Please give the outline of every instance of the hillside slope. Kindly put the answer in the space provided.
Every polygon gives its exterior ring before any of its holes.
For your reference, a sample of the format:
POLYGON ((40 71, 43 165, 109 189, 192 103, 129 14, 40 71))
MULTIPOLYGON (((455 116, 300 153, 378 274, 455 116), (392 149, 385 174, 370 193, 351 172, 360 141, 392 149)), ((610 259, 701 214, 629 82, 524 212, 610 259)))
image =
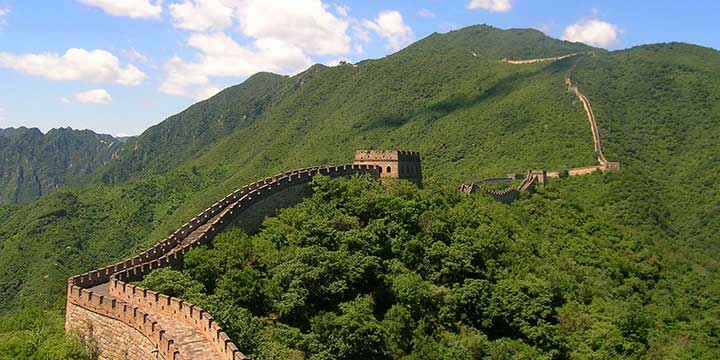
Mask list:
MULTIPOLYGON (((498 34, 516 34, 513 49, 536 46, 536 32, 510 30, 505 32, 489 27, 473 27, 445 35, 449 41, 458 42, 457 49, 408 49, 382 59, 332 67, 317 65, 291 78, 261 73, 171 118, 125 144, 113 163, 98 171, 107 182, 121 182, 136 175, 160 174, 186 159, 173 171, 116 186, 103 186, 68 191, 13 210, 2 220, 1 247, 6 249, 5 261, 0 262, 0 273, 7 277, 0 308, 10 308, 19 298, 58 298, 62 296, 41 285, 41 272, 17 273, 12 272, 35 261, 54 265, 61 258, 72 267, 58 268, 57 279, 70 275, 79 263, 89 268, 106 261, 112 254, 121 257, 141 243, 152 243, 231 190, 263 176, 296 167, 350 162, 355 148, 407 148, 423 152, 425 176, 451 185, 464 180, 535 168, 576 166, 594 162, 591 136, 582 107, 563 85, 563 75, 570 63, 564 62, 519 67, 501 63, 492 55, 484 56, 482 50, 506 58, 517 51, 503 53, 502 40, 481 46, 473 40, 478 29, 488 32, 486 40, 498 34), (181 188, 168 196, 162 189, 168 183, 181 188), (76 252, 67 253, 66 246, 74 247, 76 252), (34 286, 22 286, 32 279, 34 286), (127 229, 137 229, 128 237, 127 229), (193 185, 179 186, 186 181, 193 185)), ((562 45, 559 51, 588 49, 583 45, 547 39, 548 43, 562 45)), ((540 52, 539 56, 557 55, 556 50, 540 52)))
POLYGON ((165 172, 202 152, 215 142, 239 128, 245 127, 257 120, 284 92, 293 91, 287 87, 291 81, 286 77, 269 73, 258 73, 241 84, 227 88, 211 98, 193 105, 187 109, 144 131, 140 136, 128 140, 122 147, 108 166, 100 171, 99 178, 106 183, 118 183, 124 181, 137 174, 156 174, 165 172))
MULTIPOLYGON (((563 84, 563 75, 577 59, 522 65, 501 64, 504 57, 547 57, 588 50, 587 46, 543 38, 539 48, 537 31, 501 30, 481 26, 433 36, 387 58, 331 67, 315 66, 306 72, 267 87, 272 94, 247 104, 266 103, 251 122, 239 122, 228 135, 221 126, 180 159, 166 166, 182 136, 168 134, 157 148, 148 141, 147 148, 127 157, 129 172, 110 166, 106 180, 112 182, 147 174, 157 174, 121 184, 58 191, 30 204, 0 209, 0 292, 0 309, 8 312, 33 303, 61 309, 65 276, 123 257, 143 244, 153 243, 231 190, 260 177, 300 166, 349 162, 356 148, 401 148, 421 151, 426 181, 452 187, 460 182, 535 168, 555 169, 596 163, 592 138, 583 107, 563 84)), ((682 308, 696 320, 719 296, 705 287, 716 282, 720 242, 715 231, 720 221, 720 197, 715 183, 720 164, 717 157, 720 81, 717 74, 720 55, 714 50, 679 44, 662 44, 613 52, 595 51, 578 62, 575 79, 593 104, 607 158, 624 163, 619 173, 559 180, 548 188, 547 197, 559 196, 634 235, 636 241, 627 251, 657 254, 664 265, 660 285, 666 290, 657 296, 682 297, 680 289, 710 300, 702 306, 690 304, 682 308)), ((196 106, 197 126, 188 134, 197 134, 229 109, 209 107, 221 98, 213 98, 196 106)), ((245 100, 230 96, 218 104, 233 106, 245 100)), ((233 120, 246 112, 236 111, 233 120)), ((163 123, 158 129, 173 126, 163 123)))
POLYGON ((89 130, 75 130, 68 128, 53 129, 44 134, 36 128, 0 128, 0 204, 4 204, 31 201, 62 186, 76 184, 82 178, 91 174, 110 160, 114 151, 120 147, 121 142, 108 135, 97 134, 89 130))

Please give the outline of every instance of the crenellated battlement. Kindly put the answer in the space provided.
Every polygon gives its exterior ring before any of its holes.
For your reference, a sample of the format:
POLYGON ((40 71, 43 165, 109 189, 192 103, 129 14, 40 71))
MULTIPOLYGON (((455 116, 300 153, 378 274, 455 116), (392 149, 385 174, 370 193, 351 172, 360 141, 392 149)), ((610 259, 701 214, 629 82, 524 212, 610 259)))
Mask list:
POLYGON ((381 177, 385 177, 405 179, 414 182, 417 186, 422 186, 422 179, 421 158, 419 152, 392 150, 387 151, 381 150, 359 150, 355 152, 354 164, 363 165, 373 165, 378 167, 381 177))
MULTIPOLYGON (((120 354, 130 360, 143 360, 150 357, 168 360, 205 359, 239 360, 246 358, 214 320, 210 314, 193 304, 130 284, 141 279, 155 269, 180 266, 187 252, 210 241, 239 214, 263 200, 292 187, 307 184, 317 174, 333 177, 342 177, 357 174, 369 174, 379 178, 381 173, 378 164, 355 164, 350 165, 325 166, 297 169, 278 174, 245 186, 231 193, 190 220, 165 239, 143 252, 126 260, 72 277, 68 279, 66 329, 88 332, 83 323, 90 323, 99 332, 101 352, 100 358, 105 359, 114 354, 120 354), (114 347, 139 347, 139 343, 146 344, 147 350, 125 349, 125 354, 114 347), (113 325, 112 321, 126 325, 128 329, 113 325), (194 344, 202 343, 201 348, 194 344)), ((413 157, 420 159, 416 152, 395 152, 397 159, 413 157)))

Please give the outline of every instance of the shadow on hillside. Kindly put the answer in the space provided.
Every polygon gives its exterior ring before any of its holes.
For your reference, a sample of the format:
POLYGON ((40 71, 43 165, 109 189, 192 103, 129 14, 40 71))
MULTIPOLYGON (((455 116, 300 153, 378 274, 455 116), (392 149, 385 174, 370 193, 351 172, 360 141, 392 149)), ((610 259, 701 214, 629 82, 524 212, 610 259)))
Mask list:
POLYGON ((552 63, 531 72, 515 72, 497 81, 493 85, 483 92, 474 96, 455 95, 439 102, 434 103, 407 114, 385 114, 370 122, 365 128, 366 130, 397 128, 414 119, 423 119, 428 122, 432 122, 453 112, 473 107, 480 103, 494 99, 504 97, 517 90, 518 84, 537 75, 544 73, 549 73, 554 76, 563 76, 568 67, 567 60, 560 60, 552 63))

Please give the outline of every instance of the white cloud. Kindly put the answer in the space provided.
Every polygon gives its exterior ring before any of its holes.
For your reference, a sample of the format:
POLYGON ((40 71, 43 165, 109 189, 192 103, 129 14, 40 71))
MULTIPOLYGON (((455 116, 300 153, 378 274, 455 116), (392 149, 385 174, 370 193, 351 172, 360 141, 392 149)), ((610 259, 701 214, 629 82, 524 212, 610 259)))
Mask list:
POLYGON ((69 104, 70 102, 70 100, 69 99, 65 97, 61 97, 60 100, 61 103, 64 104, 69 104))
POLYGON ((81 80, 93 82, 109 82, 132 86, 141 84, 148 76, 131 64, 123 68, 120 64, 118 58, 108 51, 102 50, 96 50, 88 51, 83 49, 71 48, 62 56, 55 53, 33 54, 22 54, 0 53, 0 68, 11 68, 31 75, 44 77, 51 80, 81 80))
MULTIPOLYGON (((339 17, 328 11, 331 7, 318 0, 278 0, 274 1, 256 0, 185 0, 169 6, 176 27, 204 33, 195 33, 188 38, 187 44, 198 51, 197 60, 189 61, 176 56, 165 64, 165 78, 158 90, 167 94, 189 96, 199 99, 204 99, 218 92, 222 86, 212 83, 215 77, 243 78, 260 71, 268 71, 284 73, 293 73, 311 65, 311 56, 346 55, 357 49, 356 43, 354 47, 351 38, 347 33, 352 19, 339 17), (222 30, 233 27, 247 39, 246 43, 240 44, 222 30)), ((336 5, 335 10, 341 15, 350 9, 336 5)))
POLYGON ((576 23, 566 27, 562 39, 575 42, 581 42, 590 45, 606 48, 615 44, 619 41, 618 37, 622 30, 615 25, 607 22, 595 19, 588 19, 576 23))
POLYGON ((165 65, 166 77, 160 87, 160 91, 167 94, 189 96, 199 99, 203 99, 215 94, 220 90, 219 86, 210 84, 210 77, 246 77, 260 71, 268 71, 285 73, 297 71, 310 65, 311 61, 301 49, 289 43, 275 39, 264 39, 256 40, 252 46, 242 46, 222 32, 210 34, 194 34, 188 40, 188 45, 199 50, 202 54, 198 62, 187 62, 176 56, 165 65))
POLYGON ((133 48, 129 50, 123 50, 122 53, 124 54, 128 61, 132 62, 141 63, 146 63, 148 62, 148 58, 144 55, 135 49, 133 48))
POLYGON ((97 104, 106 105, 112 103, 112 98, 110 94, 104 89, 96 89, 76 94, 75 98, 78 102, 86 104, 97 104))
POLYGON ((398 11, 382 11, 373 21, 367 20, 363 20, 363 25, 377 33, 380 36, 386 39, 388 43, 388 48, 395 50, 398 50, 408 44, 414 39, 414 35, 412 29, 404 23, 402 16, 398 11))
POLYGON ((554 29, 558 27, 558 24, 554 22, 548 22, 550 23, 546 23, 534 26, 534 28, 542 32, 547 35, 550 35, 554 30, 554 29))
POLYGON ((334 5, 334 6, 337 13, 342 16, 348 16, 350 9, 348 6, 342 5, 336 5, 338 4, 334 5))
MULTIPOLYGON (((183 2, 170 5, 174 23, 176 27, 194 31, 218 31, 230 28, 235 20, 238 30, 244 35, 255 40, 268 39, 280 40, 292 44, 310 54, 325 55, 348 54, 351 50, 351 39, 347 34, 350 20, 337 17, 328 11, 328 7, 319 0, 183 0, 183 2)), ((335 10, 343 16, 350 9, 337 5, 335 10)))
POLYGON ((486 10, 492 12, 506 12, 512 9, 512 0, 471 0, 466 6, 466 8, 472 10, 481 9, 486 10))
POLYGON ((114 16, 122 16, 141 19, 154 19, 159 18, 162 11, 162 0, 156 0, 156 2, 152 3, 148 0, 77 0, 86 5, 102 8, 106 12, 114 16))
POLYGON ((186 0, 181 3, 170 4, 170 11, 173 18, 174 25, 179 28, 195 31, 222 30, 232 26, 233 16, 233 8, 227 4, 227 0, 186 0))
POLYGON ((370 41, 370 34, 368 30, 367 29, 360 26, 354 26, 352 30, 353 32, 353 36, 355 39, 366 43, 370 41))
POLYGON ((248 0, 240 3, 236 10, 240 32, 246 36, 256 39, 269 39, 278 40, 292 44, 310 54, 317 55, 340 55, 349 53, 351 49, 351 39, 347 34, 349 20, 338 18, 326 10, 326 6, 319 0, 278 0, 274 1, 256 0, 248 0))
POLYGON ((0 17, 6 16, 10 14, 11 12, 11 10, 9 8, 5 7, 0 7, 0 17))
POLYGON ((424 8, 420 8, 422 9, 419 9, 418 14, 420 17, 427 18, 435 18, 436 14, 429 10, 424 8))

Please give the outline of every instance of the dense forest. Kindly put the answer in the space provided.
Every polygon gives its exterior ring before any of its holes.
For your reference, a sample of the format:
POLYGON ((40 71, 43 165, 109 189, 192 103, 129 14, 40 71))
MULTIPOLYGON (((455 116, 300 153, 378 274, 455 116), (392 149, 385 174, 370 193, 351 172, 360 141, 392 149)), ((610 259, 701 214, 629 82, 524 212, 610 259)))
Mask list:
POLYGON ((349 162, 355 149, 397 148, 421 151, 427 188, 421 191, 401 184, 385 189, 359 178, 352 181, 319 181, 313 198, 272 218, 257 235, 230 230, 206 249, 197 250, 181 271, 162 271, 145 280, 149 286, 192 299, 222 319, 243 351, 259 358, 298 351, 318 359, 351 357, 359 349, 353 336, 366 336, 380 358, 421 358, 427 354, 450 357, 495 358, 514 353, 527 358, 716 358, 720 319, 718 266, 720 215, 719 171, 720 52, 677 42, 609 52, 547 38, 534 30, 504 30, 478 25, 445 34, 435 34, 385 58, 332 67, 315 66, 291 78, 263 74, 167 120, 116 151, 119 157, 92 172, 84 187, 61 188, 28 204, 0 206, 0 358, 54 359, 92 357, 84 345, 64 341, 62 325, 66 277, 121 259, 153 244, 223 195, 256 179, 296 167, 349 162), (554 170, 595 163, 591 136, 583 108, 563 84, 563 75, 578 58, 519 66, 500 63, 499 58, 556 56, 579 51, 593 51, 579 60, 574 78, 595 108, 606 157, 624 164, 620 172, 554 180, 541 192, 507 207, 480 196, 466 198, 453 191, 459 182, 540 168, 554 170), (292 282, 291 275, 304 268, 311 277, 292 282), (237 253, 237 258, 224 258, 223 251, 237 253), (203 260, 214 267, 203 269, 197 262, 203 260), (238 294, 234 302, 219 295, 238 294), (329 281, 315 284, 312 276, 329 281), (297 224, 295 217, 312 220, 297 224))
MULTIPOLYGON (((506 207, 483 195, 467 197, 453 189, 429 186, 421 191, 403 180, 386 187, 369 177, 338 181, 316 176, 313 195, 298 205, 281 211, 277 217, 267 219, 260 233, 251 236, 233 228, 216 239, 211 247, 196 249, 186 257, 182 271, 163 269, 152 272, 139 285, 185 299, 212 312, 246 353, 256 359, 285 359, 293 357, 311 359, 440 359, 669 358, 672 353, 689 358, 718 358, 717 342, 720 320, 710 312, 719 308, 720 293, 706 293, 699 310, 689 306, 682 309, 665 286, 678 273, 664 268, 677 259, 667 259, 637 231, 617 225, 587 211, 562 183, 506 207), (693 339, 682 337, 691 332, 693 339)), ((712 288, 688 284, 701 294, 712 288)), ((614 174, 594 178, 616 177, 615 182, 625 180, 614 174)))

